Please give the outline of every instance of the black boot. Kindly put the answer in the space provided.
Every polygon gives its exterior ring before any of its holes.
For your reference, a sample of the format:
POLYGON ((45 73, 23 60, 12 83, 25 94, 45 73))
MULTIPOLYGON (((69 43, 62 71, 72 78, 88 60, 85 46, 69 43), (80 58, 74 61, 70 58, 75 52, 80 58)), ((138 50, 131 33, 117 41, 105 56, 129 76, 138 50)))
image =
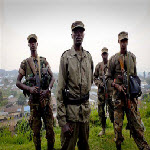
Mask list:
POLYGON ((130 130, 130 126, 129 123, 127 123, 126 130, 130 130))
POLYGON ((47 150, 56 150, 54 148, 54 144, 53 144, 49 142, 47 144, 47 150))
POLYGON ((121 150, 121 144, 116 144, 116 148, 117 150, 121 150))
POLYGON ((33 139, 35 146, 35 150, 41 150, 41 142, 40 137, 33 137, 33 139))

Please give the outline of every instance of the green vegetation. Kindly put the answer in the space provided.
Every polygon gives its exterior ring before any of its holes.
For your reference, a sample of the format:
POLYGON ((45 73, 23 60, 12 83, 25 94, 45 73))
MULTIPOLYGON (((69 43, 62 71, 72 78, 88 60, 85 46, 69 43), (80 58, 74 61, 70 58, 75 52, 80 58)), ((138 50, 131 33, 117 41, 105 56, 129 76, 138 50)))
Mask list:
MULTIPOLYGON (((18 122, 15 134, 13 134, 7 129, 9 128, 4 128, 0 129, 0 150, 23 150, 21 149, 28 150, 34 150, 34 145, 32 139, 32 132, 30 128, 27 120, 23 119, 22 121, 18 122)), ((92 110, 90 118, 90 135, 89 139, 90 149, 95 150, 115 150, 115 144, 113 140, 114 138, 114 133, 113 126, 109 119, 107 119, 107 126, 106 135, 99 137, 97 136, 101 129, 98 116, 97 110, 92 110)), ((149 144, 150 144, 150 105, 149 98, 150 97, 146 98, 144 102, 141 103, 140 113, 141 113, 142 120, 144 124, 146 129, 145 132, 145 137, 149 144)), ((124 130, 127 123, 126 117, 125 116, 123 131, 123 133, 125 140, 122 145, 122 149, 125 150, 138 150, 138 149, 133 139, 134 138, 130 138, 130 134, 128 130, 124 130)), ((61 148, 60 139, 60 130, 59 126, 54 128, 55 134, 55 147, 57 150, 61 148)), ((41 133, 42 139, 42 150, 46 150, 47 140, 46 142, 45 135, 45 130, 43 129, 41 133)))

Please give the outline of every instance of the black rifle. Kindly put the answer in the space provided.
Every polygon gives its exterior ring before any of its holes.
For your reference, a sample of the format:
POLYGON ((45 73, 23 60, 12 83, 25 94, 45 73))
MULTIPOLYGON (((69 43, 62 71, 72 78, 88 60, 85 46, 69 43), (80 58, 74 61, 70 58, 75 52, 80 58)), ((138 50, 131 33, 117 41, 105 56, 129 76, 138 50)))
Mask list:
POLYGON ((108 99, 108 95, 106 82, 105 78, 104 71, 103 72, 102 78, 104 86, 103 89, 104 87, 104 93, 106 104, 106 113, 107 113, 108 99))
MULTIPOLYGON (((125 104, 127 108, 127 112, 128 114, 127 115, 128 119, 128 123, 130 130, 131 128, 131 120, 130 122, 131 116, 131 99, 129 89, 129 73, 128 74, 127 72, 130 72, 128 71, 130 70, 125 71, 124 67, 124 63, 122 59, 121 60, 121 56, 119 60, 120 63, 122 74, 123 87, 126 89, 124 89, 125 91, 124 95, 125 97, 125 104)), ((130 131, 130 138, 131 136, 131 129, 130 131)), ((129 63, 128 66, 127 67, 129 67, 129 63)), ((130 69, 128 68, 127 69, 130 69)))

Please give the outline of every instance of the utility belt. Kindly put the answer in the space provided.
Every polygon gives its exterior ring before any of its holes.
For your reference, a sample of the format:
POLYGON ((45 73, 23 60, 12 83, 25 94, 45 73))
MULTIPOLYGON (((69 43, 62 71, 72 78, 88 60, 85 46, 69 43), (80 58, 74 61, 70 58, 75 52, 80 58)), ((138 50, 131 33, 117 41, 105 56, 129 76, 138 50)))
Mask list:
POLYGON ((63 95, 64 99, 64 104, 67 105, 80 105, 88 101, 89 97, 89 93, 85 95, 84 95, 80 98, 74 98, 70 96, 72 95, 66 92, 62 95, 66 94, 65 95, 64 97, 63 95))

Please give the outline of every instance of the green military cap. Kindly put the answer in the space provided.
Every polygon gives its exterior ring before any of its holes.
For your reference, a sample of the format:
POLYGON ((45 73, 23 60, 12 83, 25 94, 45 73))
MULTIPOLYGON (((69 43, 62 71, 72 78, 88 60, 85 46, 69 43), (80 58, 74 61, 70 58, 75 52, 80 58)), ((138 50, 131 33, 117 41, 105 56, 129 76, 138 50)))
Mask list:
POLYGON ((102 53, 106 52, 104 53, 108 53, 108 49, 105 47, 103 47, 101 51, 102 53))
POLYGON ((124 39, 128 39, 128 33, 124 31, 120 32, 118 35, 118 39, 119 41, 124 39))
POLYGON ((27 37, 28 43, 32 37, 34 39, 37 41, 37 36, 34 34, 31 34, 27 37))
POLYGON ((84 24, 83 25, 82 21, 74 21, 76 22, 72 23, 71 30, 72 28, 72 32, 75 28, 83 28, 84 32, 85 31, 84 24))

